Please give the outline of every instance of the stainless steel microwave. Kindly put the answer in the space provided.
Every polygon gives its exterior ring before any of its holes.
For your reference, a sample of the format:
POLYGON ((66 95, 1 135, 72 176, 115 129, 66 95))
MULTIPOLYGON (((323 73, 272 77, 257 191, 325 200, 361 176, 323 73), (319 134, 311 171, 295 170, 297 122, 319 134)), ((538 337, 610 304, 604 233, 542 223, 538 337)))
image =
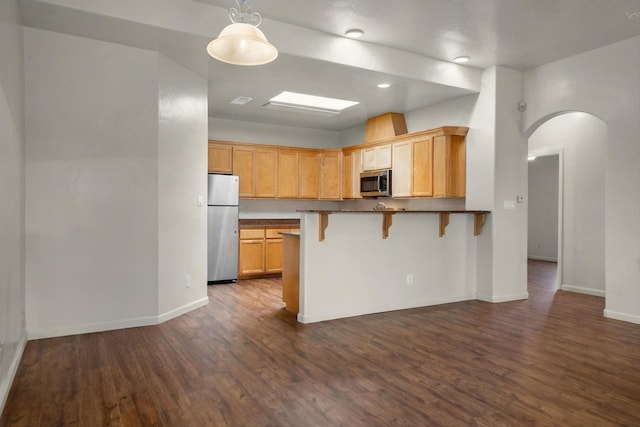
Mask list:
POLYGON ((360 175, 360 195, 363 197, 369 197, 392 196, 392 187, 391 183, 392 177, 392 170, 388 169, 363 172, 360 175))

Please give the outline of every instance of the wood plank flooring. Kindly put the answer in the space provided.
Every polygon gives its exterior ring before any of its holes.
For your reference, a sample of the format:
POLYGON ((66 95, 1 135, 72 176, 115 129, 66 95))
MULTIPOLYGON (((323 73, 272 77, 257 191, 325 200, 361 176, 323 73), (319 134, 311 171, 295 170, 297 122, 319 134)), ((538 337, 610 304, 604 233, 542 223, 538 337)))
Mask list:
POLYGON ((158 326, 32 341, 28 344, 0 422, 2 426, 468 426, 640 426, 640 326, 603 318, 604 299, 554 290, 555 264, 529 261, 529 300, 497 304, 473 301, 303 325, 282 309, 279 279, 262 279, 209 287, 210 305, 158 326))

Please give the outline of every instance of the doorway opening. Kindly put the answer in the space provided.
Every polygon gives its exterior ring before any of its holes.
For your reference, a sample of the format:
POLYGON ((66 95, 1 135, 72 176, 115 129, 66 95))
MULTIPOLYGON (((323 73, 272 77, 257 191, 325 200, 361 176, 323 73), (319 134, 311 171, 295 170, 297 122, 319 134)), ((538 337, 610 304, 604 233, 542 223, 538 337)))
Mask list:
POLYGON ((566 112, 550 116, 528 134, 528 157, 536 156, 529 167, 528 257, 553 262, 553 247, 557 248, 557 270, 556 289, 605 297, 604 243, 605 239, 605 166, 607 131, 607 123, 592 114, 579 112, 566 112), (557 223, 557 232, 555 245, 548 240, 557 223), (545 164, 541 171, 529 169, 545 164), (549 205, 553 199, 557 200, 557 208, 549 205), (554 189, 548 186, 556 183, 554 189), (555 212, 558 217, 551 216, 555 212), (546 187, 540 182, 546 182, 546 187))

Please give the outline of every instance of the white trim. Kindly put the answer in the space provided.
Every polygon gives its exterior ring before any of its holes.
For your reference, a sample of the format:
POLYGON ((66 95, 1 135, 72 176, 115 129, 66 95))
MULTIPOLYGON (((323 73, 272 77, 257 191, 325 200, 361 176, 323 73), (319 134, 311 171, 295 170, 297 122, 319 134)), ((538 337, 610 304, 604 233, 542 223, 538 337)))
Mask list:
POLYGON ((558 262, 558 260, 557 258, 553 258, 547 257, 542 256, 528 255, 528 259, 541 261, 552 262, 558 262))
POLYGON ((3 412, 10 390, 18 370, 20 362, 22 358, 27 340, 25 336, 19 342, 15 353, 7 374, 0 385, 0 414, 3 412))
POLYGON ((157 324, 163 323, 167 321, 208 304, 209 300, 208 296, 198 300, 194 301, 190 303, 177 308, 162 314, 158 316, 157 324))
POLYGON ((171 319, 208 304, 209 298, 205 297, 157 316, 148 316, 136 318, 105 322, 76 325, 61 328, 41 329, 27 331, 29 340, 82 334, 137 327, 157 325, 171 319))
POLYGON ((640 324, 640 316, 631 314, 623 313, 611 310, 606 309, 603 311, 604 317, 617 320, 638 324, 640 324))
POLYGON ((561 289, 563 291, 573 292, 578 293, 601 297, 605 297, 605 291, 599 289, 587 288, 562 284, 561 289))
POLYGON ((345 312, 320 313, 311 316, 305 315, 302 312, 298 313, 297 318, 298 322, 306 324, 338 319, 359 316, 381 313, 387 312, 404 310, 424 307, 452 303, 473 300, 474 296, 471 294, 455 297, 436 299, 423 302, 419 302, 414 305, 398 307, 386 307, 368 308, 345 312))
POLYGON ((528 291, 523 293, 515 294, 511 295, 499 296, 484 295, 480 294, 477 295, 476 299, 481 301, 493 303, 498 303, 514 301, 520 300, 524 300, 529 298, 528 291))

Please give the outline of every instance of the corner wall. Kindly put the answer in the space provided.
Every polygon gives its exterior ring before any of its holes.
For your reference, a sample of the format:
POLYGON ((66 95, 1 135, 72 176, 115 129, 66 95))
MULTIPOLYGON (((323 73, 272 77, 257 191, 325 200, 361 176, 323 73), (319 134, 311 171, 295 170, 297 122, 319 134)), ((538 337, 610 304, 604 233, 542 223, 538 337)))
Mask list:
POLYGON ((158 149, 158 54, 151 51, 24 27, 26 147, 26 257, 27 327, 30 338, 57 336, 134 326, 156 322, 158 310, 158 187, 157 165, 158 149))
POLYGON ((0 1, 0 83, 0 286, 0 413, 2 412, 26 342, 25 308, 24 205, 24 144, 23 41, 18 4, 17 0, 0 1))
POLYGON ((525 99, 528 105, 523 127, 529 135, 543 122, 553 116, 566 111, 581 111, 591 113, 604 120, 607 124, 605 195, 605 272, 606 301, 605 316, 640 324, 640 221, 640 169, 637 164, 640 157, 640 64, 640 35, 599 49, 558 61, 527 71, 525 77, 525 99))
POLYGON ((159 59, 159 118, 158 173, 158 310, 161 320, 166 320, 208 303, 207 290, 207 203, 207 82, 179 64, 161 55, 159 59), (198 207, 198 196, 202 196, 204 204, 198 207), (187 275, 189 275, 189 286, 187 286, 187 275))

